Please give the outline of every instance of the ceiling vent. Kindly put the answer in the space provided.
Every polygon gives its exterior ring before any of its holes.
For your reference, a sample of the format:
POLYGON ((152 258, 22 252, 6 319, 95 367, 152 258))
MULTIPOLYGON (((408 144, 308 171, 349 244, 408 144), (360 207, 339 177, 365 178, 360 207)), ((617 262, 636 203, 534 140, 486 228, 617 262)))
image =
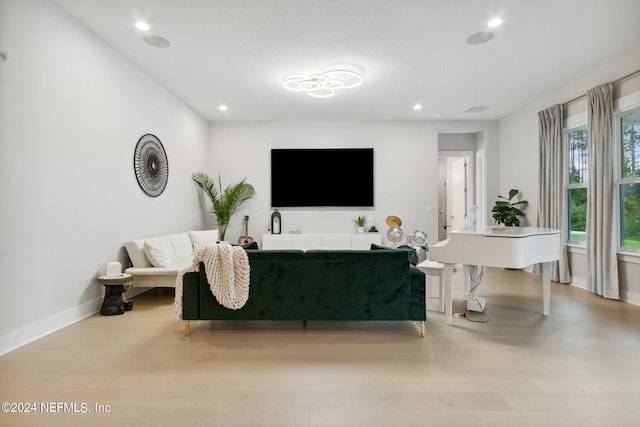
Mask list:
POLYGON ((490 106, 471 106, 464 110, 465 113, 477 113, 482 112, 490 108, 490 106))

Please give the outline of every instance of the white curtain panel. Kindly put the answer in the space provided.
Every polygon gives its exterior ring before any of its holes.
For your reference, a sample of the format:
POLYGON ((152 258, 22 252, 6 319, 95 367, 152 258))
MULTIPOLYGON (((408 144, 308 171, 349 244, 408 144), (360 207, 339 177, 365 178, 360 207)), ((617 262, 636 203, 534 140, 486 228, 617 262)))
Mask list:
POLYGON ((587 240, 588 288, 594 293, 610 299, 619 299, 619 292, 617 258, 617 234, 615 216, 615 181, 614 168, 615 156, 613 132, 612 128, 613 120, 613 108, 612 83, 607 83, 591 89, 587 92, 588 106, 588 135, 589 165, 587 219, 587 240))
MULTIPOLYGON (((560 260, 552 263, 551 280, 563 283, 571 283, 566 244, 568 231, 567 226, 565 205, 563 151, 563 110, 560 104, 553 106, 538 113, 539 132, 539 189, 538 212, 538 227, 560 229, 561 235, 560 260)), ((541 273, 541 265, 534 266, 534 272, 541 273)))

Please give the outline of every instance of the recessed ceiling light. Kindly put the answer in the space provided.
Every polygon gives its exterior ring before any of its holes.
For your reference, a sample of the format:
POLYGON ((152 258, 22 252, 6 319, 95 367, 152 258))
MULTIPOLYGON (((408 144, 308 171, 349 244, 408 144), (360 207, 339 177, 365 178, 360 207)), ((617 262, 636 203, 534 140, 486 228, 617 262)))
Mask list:
POLYGON ((150 27, 146 22, 142 21, 138 21, 135 25, 136 28, 141 31, 149 31, 150 27))
POLYGON ((421 104, 418 103, 413 106, 413 110, 418 111, 422 110, 423 108, 422 104, 421 104))
POLYGON ((220 110, 218 111, 228 111, 228 106, 224 104, 220 104, 222 105, 219 105, 218 109, 220 110))
POLYGON ((488 22, 488 26, 491 28, 499 27, 503 22, 503 21, 501 18, 497 17, 495 17, 488 22))

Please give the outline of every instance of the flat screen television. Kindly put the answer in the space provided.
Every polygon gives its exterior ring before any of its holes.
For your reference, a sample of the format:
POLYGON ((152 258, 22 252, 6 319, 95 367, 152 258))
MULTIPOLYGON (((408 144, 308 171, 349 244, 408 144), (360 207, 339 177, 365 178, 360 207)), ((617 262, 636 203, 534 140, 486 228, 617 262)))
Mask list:
POLYGON ((374 148, 333 148, 331 149, 271 149, 271 207, 374 207, 374 148))

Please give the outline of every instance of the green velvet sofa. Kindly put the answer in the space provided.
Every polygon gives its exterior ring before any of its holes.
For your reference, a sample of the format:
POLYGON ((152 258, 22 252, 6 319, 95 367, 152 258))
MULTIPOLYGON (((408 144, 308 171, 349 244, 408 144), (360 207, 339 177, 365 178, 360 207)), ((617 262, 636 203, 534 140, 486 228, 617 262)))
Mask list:
POLYGON ((250 268, 249 299, 241 309, 233 310, 223 307, 211 293, 203 264, 198 271, 183 274, 183 319, 185 323, 185 335, 189 336, 189 322, 196 320, 297 320, 302 321, 327 320, 389 320, 412 321, 423 337, 426 318, 425 295, 425 274, 410 263, 412 252, 405 250, 380 249, 370 250, 247 250, 250 268))

